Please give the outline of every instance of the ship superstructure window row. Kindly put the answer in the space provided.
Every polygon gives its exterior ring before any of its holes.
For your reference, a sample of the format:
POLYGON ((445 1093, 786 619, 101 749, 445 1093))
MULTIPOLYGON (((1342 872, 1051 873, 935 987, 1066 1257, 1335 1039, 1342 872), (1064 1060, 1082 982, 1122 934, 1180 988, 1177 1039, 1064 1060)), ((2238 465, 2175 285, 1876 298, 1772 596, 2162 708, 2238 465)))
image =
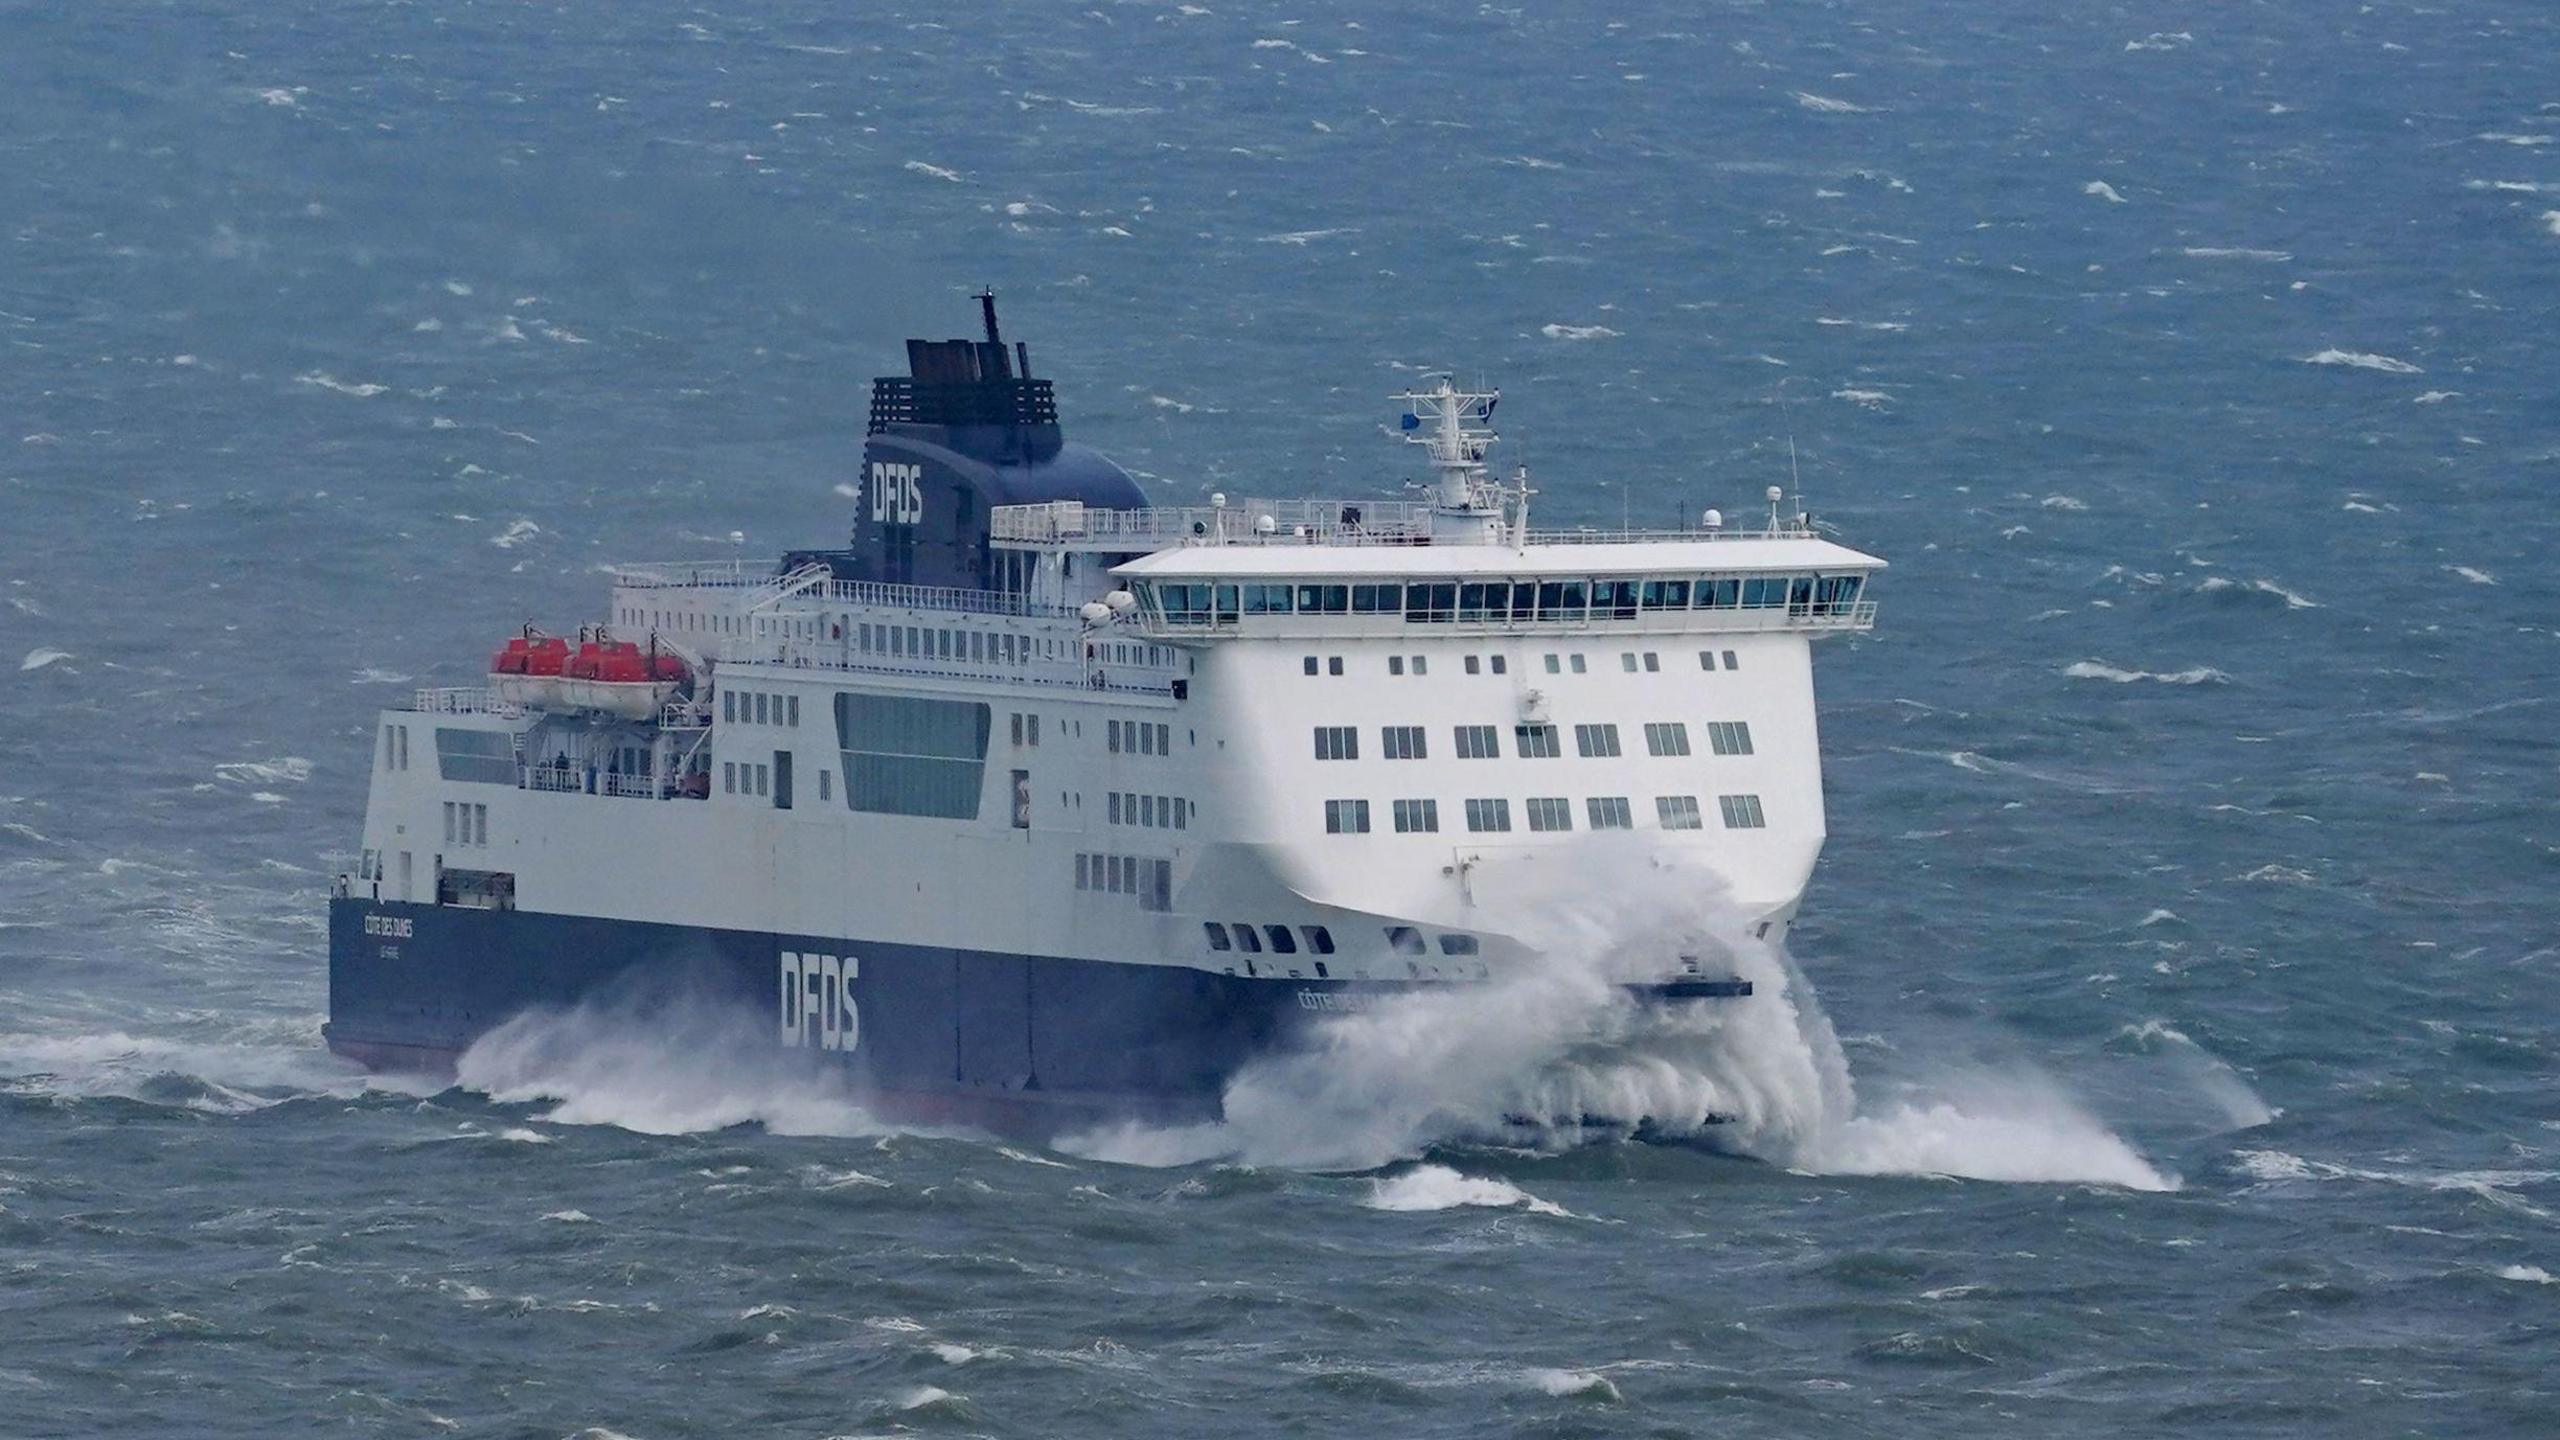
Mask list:
POLYGON ((1189 800, 1179 797, 1130 792, 1109 792, 1107 807, 1109 822, 1114 825, 1185 830, 1193 805, 1189 800))
POLYGON ((1628 797, 1595 797, 1586 799, 1586 814, 1592 830, 1632 829, 1632 814, 1628 797))
POLYGON ((800 695, 757 691, 722 689, 722 722, 797 728, 800 724, 800 695))
POLYGON ((1692 753, 1687 727, 1684 722, 1651 722, 1644 725, 1648 754, 1657 757, 1686 757, 1692 753))
POLYGON ((1370 805, 1366 799, 1338 799, 1324 801, 1325 825, 1327 834, 1365 834, 1370 832, 1370 805))
POLYGON ((1426 799, 1398 799, 1392 802, 1393 827, 1397 833, 1435 833, 1440 829, 1437 800, 1426 799))
POLYGON ((488 807, 485 803, 449 802, 443 803, 443 828, 444 842, 449 845, 484 847, 488 845, 488 807))
POLYGON ((1564 797, 1533 797, 1525 800, 1525 812, 1529 830, 1535 832, 1570 831, 1573 827, 1570 800, 1564 797))
POLYGON ((1464 802, 1468 829, 1472 832, 1485 833, 1508 832, 1511 828, 1509 800, 1498 798, 1481 799, 1469 799, 1464 802))
POLYGON ((1785 611, 1794 616, 1827 616, 1847 612, 1859 602, 1864 575, 1798 574, 1664 578, 1599 577, 1565 580, 1410 581, 1361 585, 1139 581, 1132 586, 1143 608, 1173 627, 1233 624, 1242 616, 1313 614, 1401 615, 1407 623, 1519 624, 1631 619, 1645 613, 1694 610, 1785 611))
POLYGON ((1121 754, 1170 755, 1170 724, 1119 720, 1114 719, 1107 722, 1107 747, 1110 753, 1121 754))
POLYGON ((1358 729, 1352 726, 1318 726, 1313 730, 1314 758, 1320 761, 1358 760, 1359 756, 1358 729))
POLYGON ((1616 758, 1622 754, 1618 726, 1613 723, 1577 724, 1575 728, 1577 752, 1582 758, 1616 758))
POLYGON ((1522 724, 1515 727, 1515 741, 1520 758, 1558 758, 1562 755, 1557 726, 1550 724, 1522 724))
POLYGON ((1163 912, 1171 910, 1171 861, 1158 858, 1080 852, 1074 856, 1075 889, 1081 891, 1134 896, 1142 911, 1163 912))
POLYGON ((1748 723, 1739 721, 1710 721, 1705 723, 1712 753, 1716 755, 1750 755, 1754 753, 1748 723))
POLYGON ((1697 799, 1693 796, 1662 796, 1656 801, 1661 827, 1666 830, 1693 830, 1703 828, 1697 799))
POLYGON ((1718 800, 1725 828, 1765 828, 1766 822, 1761 800, 1757 794, 1739 794, 1735 795, 1719 795, 1718 800))
POLYGON ((1456 756, 1461 759, 1499 759, 1500 755, 1497 727, 1490 725, 1455 726, 1456 756))
POLYGON ((1427 758, 1427 732, 1424 726, 1384 726, 1381 731, 1381 748, 1384 758, 1391 760, 1418 760, 1427 758))

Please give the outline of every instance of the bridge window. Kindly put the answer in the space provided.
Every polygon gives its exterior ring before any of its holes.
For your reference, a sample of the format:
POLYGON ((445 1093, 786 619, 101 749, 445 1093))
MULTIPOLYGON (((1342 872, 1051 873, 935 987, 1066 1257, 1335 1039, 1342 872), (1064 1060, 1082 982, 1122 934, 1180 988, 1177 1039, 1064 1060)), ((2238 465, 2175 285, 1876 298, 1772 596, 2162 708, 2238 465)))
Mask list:
POLYGON ((1615 758, 1622 754, 1617 724, 1612 723, 1599 724, 1579 724, 1575 727, 1578 753, 1582 758, 1615 758))
POLYGON ((1426 728, 1421 726, 1384 726, 1381 731, 1383 758, 1391 760, 1415 760, 1427 758, 1426 728))
POLYGON ((1394 827, 1397 833, 1436 833, 1439 829, 1436 799, 1400 799, 1392 802, 1394 827))
POLYGON ((1717 669, 1714 650, 1701 650, 1699 654, 1702 670, 1711 672, 1717 669))
MULTIPOLYGON (((512 785, 517 781, 513 734, 506 731, 437 727, 435 734, 440 779, 450 781, 512 785)), ((402 735, 401 768, 406 768, 405 739, 402 735)))
POLYGON ((1788 586, 1786 577, 1754 577, 1742 581, 1741 608, 1778 608, 1785 604, 1788 586))
POLYGON ((1252 925, 1242 922, 1234 922, 1231 928, 1236 945, 1242 951, 1249 954, 1260 953, 1262 948, 1258 934, 1252 925))
POLYGON ((1420 955, 1426 953, 1426 946, 1420 934, 1414 927, 1399 925, 1385 928, 1393 953, 1404 955, 1420 955))
POLYGON ((1638 611, 1638 582, 1631 580, 1593 580, 1591 589, 1590 608, 1595 618, 1605 610, 1613 618, 1634 618, 1638 611))
POLYGON ((1453 582, 1407 585, 1405 612, 1407 621, 1414 623, 1447 623, 1456 617, 1458 585, 1453 582))
POLYGON ((1666 830, 1694 830, 1703 828, 1697 799, 1693 796, 1665 796, 1657 798, 1658 817, 1662 828, 1666 830))
POLYGON ((1286 584, 1253 584, 1243 586, 1243 610, 1245 614, 1293 614, 1294 588, 1286 584))
POLYGON ((1358 728, 1350 726, 1322 726, 1314 728, 1314 758, 1323 761, 1358 759, 1358 728))
POLYGON ((1308 584, 1297 587, 1297 609, 1299 613, 1342 614, 1349 610, 1349 587, 1345 585, 1308 584))
POLYGON ((1456 756, 1462 759, 1499 758, 1498 732, 1495 726, 1487 725, 1455 726, 1456 756))
POLYGON ((1593 830, 1632 829, 1630 804, 1626 797, 1589 797, 1586 803, 1586 811, 1590 826, 1593 830))
POLYGON ((1766 822, 1760 797, 1755 794, 1719 795, 1719 805, 1725 828, 1765 828, 1766 822))
POLYGON ((1271 951, 1277 954, 1297 954, 1297 944, 1288 927, 1280 924, 1269 924, 1264 927, 1271 951))
POLYGON ((1498 799, 1469 799, 1465 801, 1468 829, 1472 832, 1510 832, 1511 828, 1508 800, 1498 799))
POLYGON ((1364 799, 1326 800, 1325 807, 1326 830, 1328 834, 1365 834, 1370 832, 1369 802, 1364 799))
MULTIPOLYGON (((1336 953, 1336 947, 1327 927, 1320 925, 1304 925, 1299 928, 1310 951, 1316 954, 1329 955, 1336 953)), ((1318 974, 1324 974, 1323 968, 1318 966, 1318 974)))
POLYGON ((1531 797, 1524 802, 1528 827, 1532 832, 1569 831, 1573 828, 1569 799, 1562 797, 1531 797))
POLYGON ((1537 617, 1540 621, 1570 622, 1583 620, 1586 610, 1586 588, 1580 581, 1552 582, 1539 583, 1537 617))
POLYGON ((1520 758, 1557 758, 1561 755, 1558 727, 1551 725, 1522 724, 1515 727, 1515 738, 1520 758))
POLYGON ((1226 926, 1219 922, 1207 921, 1204 925, 1204 931, 1208 946, 1212 951, 1223 952, 1229 951, 1232 945, 1226 926))
POLYGON ((1719 755, 1750 755, 1754 753, 1747 722, 1729 721, 1709 721, 1705 725, 1713 754, 1719 755))
POLYGON ((1659 757, 1685 757, 1692 753, 1685 722, 1654 722, 1644 726, 1649 755, 1659 757))
POLYGON ((1685 609, 1690 605, 1690 583, 1685 580, 1648 580, 1643 583, 1640 604, 1644 610, 1685 609))
POLYGON ((1399 584, 1366 584, 1350 586, 1350 612, 1360 614, 1395 613, 1403 609, 1403 586, 1399 584))
POLYGON ((1469 956, 1478 954, 1480 947, 1477 937, 1464 934, 1443 934, 1439 939, 1439 948, 1444 955, 1457 956, 1469 956))

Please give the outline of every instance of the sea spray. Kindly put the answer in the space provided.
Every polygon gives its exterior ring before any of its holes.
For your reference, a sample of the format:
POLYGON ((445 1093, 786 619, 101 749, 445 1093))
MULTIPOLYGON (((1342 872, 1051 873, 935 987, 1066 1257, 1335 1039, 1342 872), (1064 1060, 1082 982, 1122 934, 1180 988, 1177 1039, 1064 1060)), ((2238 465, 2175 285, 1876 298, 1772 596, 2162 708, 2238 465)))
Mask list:
POLYGON ((501 1103, 548 1103, 547 1123, 609 1125, 648 1134, 694 1133, 753 1123, 779 1134, 853 1136, 879 1133, 882 1128, 863 1107, 849 1072, 775 1045, 770 1028, 741 1006, 676 977, 658 975, 573 1007, 530 1010, 507 1021, 477 1040, 457 1061, 458 1082, 501 1103))
POLYGON ((1421 1155, 1442 1143, 1497 1139, 1559 1145, 1631 1135, 1695 1139, 1800 1171, 1845 1174, 1932 1174, 1992 1180, 2096 1183, 2156 1191, 2177 1186, 2037 1070, 1950 1073, 1902 1086, 1888 1103, 1861 1108, 1843 1049, 1812 988, 1780 943, 1759 937, 1753 912, 1730 901, 1711 875, 1653 859, 1628 866, 1619 850, 1592 845, 1583 864, 1504 879, 1487 908, 1542 953, 1538 963, 1481 982, 1429 986, 1325 1022, 1303 1046, 1247 1065, 1225 1092, 1225 1124, 1168 1128, 1125 1125, 1071 1138, 1066 1147, 1102 1160, 1176 1165, 1216 1159, 1305 1168, 1365 1170, 1421 1155), (1735 999, 1651 1003, 1626 987, 1663 980, 1686 964, 1751 982, 1752 994, 1735 999))

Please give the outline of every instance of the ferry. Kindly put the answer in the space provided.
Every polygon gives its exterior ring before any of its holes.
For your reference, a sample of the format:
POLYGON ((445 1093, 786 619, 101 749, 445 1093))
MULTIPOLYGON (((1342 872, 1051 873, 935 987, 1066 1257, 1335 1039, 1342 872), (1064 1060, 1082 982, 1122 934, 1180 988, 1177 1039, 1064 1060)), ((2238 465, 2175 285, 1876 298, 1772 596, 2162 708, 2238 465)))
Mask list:
MULTIPOLYGON (((1433 988, 1493 985, 1556 961, 1513 901, 1549 880, 1658 860, 1705 879, 1751 934, 1781 933, 1797 912, 1826 835, 1810 642, 1872 627, 1878 559, 1827 539, 1772 486, 1765 517, 1658 531, 1531 528, 1527 472, 1500 479, 1489 463, 1498 394, 1435 375, 1397 397, 1397 434, 1427 462, 1429 479, 1384 497, 1155 504, 1120 465, 1064 437, 1052 386, 1001 333, 987 293, 981 339, 909 340, 907 373, 875 380, 848 543, 778 558, 620 565, 600 615, 503 639, 482 685, 424 690, 378 717, 361 847, 330 899, 329 1047, 372 1068, 450 1074, 471 1045, 518 1016, 608 1004, 735 1015, 735 1046, 843 1069, 883 1112, 1049 1134, 1108 1118, 1217 1119, 1227 1084, 1255 1059, 1307 1044, 1328 1019, 1433 988)), ((1751 988, 1701 946, 1638 978, 1644 1004, 1737 1004, 1751 988)))

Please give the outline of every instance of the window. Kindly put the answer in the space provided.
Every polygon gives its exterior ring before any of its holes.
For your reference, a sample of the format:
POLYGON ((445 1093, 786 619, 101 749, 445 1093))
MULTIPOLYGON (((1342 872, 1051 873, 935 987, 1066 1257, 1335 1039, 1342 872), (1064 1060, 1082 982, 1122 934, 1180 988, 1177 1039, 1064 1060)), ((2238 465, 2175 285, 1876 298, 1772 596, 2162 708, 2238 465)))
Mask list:
POLYGON ((1318 657, 1311 655, 1303 657, 1303 668, 1302 673, 1307 676, 1314 676, 1318 674, 1318 657))
POLYGON ((1632 822, 1629 800, 1625 797, 1590 797, 1585 804, 1590 827, 1594 830, 1632 829, 1632 822))
POLYGON ((1715 652, 1711 650, 1701 650, 1699 654, 1702 670, 1713 672, 1716 668, 1715 652))
POLYGON ((1426 729, 1421 726, 1382 726, 1382 755, 1388 760, 1415 760, 1427 758, 1426 729))
POLYGON ((1735 651, 1729 649, 1722 652, 1722 658, 1723 668, 1728 671, 1738 669, 1738 664, 1735 651))
POLYGON ((1463 666, 1466 673, 1472 675, 1479 674, 1481 667, 1481 658, 1473 653, 1464 657, 1463 666))
POLYGON ((1321 726, 1314 729, 1314 756, 1318 761, 1358 760, 1357 728, 1350 726, 1321 726))
POLYGON ((1561 754, 1558 726, 1523 724, 1515 727, 1515 738, 1519 756, 1523 758, 1558 758, 1561 754))
POLYGON ((1709 721, 1705 725, 1713 754, 1719 755, 1749 755, 1754 753, 1747 722, 1725 721, 1709 721))
POLYGON ((1110 792, 1107 797, 1108 822, 1114 825, 1122 824, 1122 792, 1110 792))
POLYGON ((1204 925, 1204 931, 1209 948, 1213 951, 1226 952, 1232 949, 1227 927, 1219 922, 1207 921, 1204 925))
POLYGON ((1685 722, 1655 722, 1644 725, 1649 754, 1658 757, 1685 757, 1692 753, 1685 722))
POLYGON ((1320 925, 1301 925, 1300 930, 1309 951, 1316 954, 1329 955, 1336 953, 1336 946, 1327 927, 1320 925))
POLYGON ((854 811, 972 820, 977 819, 992 711, 987 704, 841 692, 834 700, 836 730, 841 751, 846 804, 854 811))
POLYGON ((734 722, 738 719, 736 703, 737 695, 736 691, 722 690, 723 714, 722 718, 726 722, 734 722))
POLYGON ((1262 948, 1258 934, 1252 925, 1242 922, 1235 922, 1231 927, 1234 940, 1240 950, 1249 954, 1260 953, 1262 948))
MULTIPOLYGON (((1329 676, 1340 676, 1344 674, 1344 662, 1341 656, 1329 656, 1327 660, 1327 670, 1329 676)), ((1327 587, 1328 590, 1338 589, 1341 587, 1327 587)))
POLYGON ((1662 828, 1668 830, 1692 830, 1702 828, 1699 806, 1695 796, 1666 796, 1657 798, 1657 809, 1662 828))
POLYGON ((1554 653, 1548 653, 1543 656, 1543 665, 1545 673, 1552 674, 1561 673, 1561 660, 1559 655, 1554 653))
POLYGON ((1618 730, 1616 724, 1579 724, 1575 727, 1578 753, 1582 758, 1615 758, 1622 754, 1618 730))
POLYGON ((770 798, 770 770, 767 764, 760 763, 753 765, 756 796, 770 798))
POLYGON ((1329 800, 1325 802, 1326 831, 1330 834, 1364 834, 1370 831, 1369 801, 1363 799, 1329 800))
POLYGON ((1455 726, 1457 759, 1482 759, 1499 758, 1497 727, 1489 725, 1455 726))
POLYGON ((1427 674, 1427 656, 1416 655, 1411 658, 1411 673, 1417 677, 1427 674))
POLYGON ((1400 799, 1392 802, 1394 826, 1397 833, 1436 833, 1439 828, 1436 799, 1400 799))
POLYGON ((1723 821, 1726 828, 1765 828, 1766 822, 1760 797, 1755 794, 1723 795, 1718 797, 1723 821))
MULTIPOLYGON (((821 803, 831 802, 832 796, 832 771, 822 768, 818 773, 818 797, 821 803)), ((1018 810, 1016 828, 1028 828, 1027 801, 1027 790, 1023 784, 1017 783, 1017 796, 1024 807, 1018 810)), ((1027 772, 1015 772, 1019 782, 1027 782, 1027 772)))
POLYGON ((1645 652, 1643 656, 1644 668, 1647 673, 1658 673, 1660 669, 1660 658, 1658 652, 1645 652))
POLYGON ((1588 673, 1584 655, 1577 653, 1569 656, 1571 673, 1581 674, 1588 673))
POLYGON ((1427 953, 1425 943, 1417 930, 1409 926, 1398 925, 1387 927, 1386 934, 1394 953, 1402 955, 1419 955, 1427 953))
POLYGON ((1465 802, 1468 829, 1473 832, 1507 832, 1511 830, 1508 799, 1470 799, 1465 802))
POLYGON ((1405 672, 1405 664, 1404 657, 1400 655, 1390 655, 1388 659, 1388 668, 1391 676, 1402 676, 1405 672))
POLYGON ((1264 927, 1271 951, 1276 954, 1297 954, 1297 944, 1287 925, 1277 924, 1269 924, 1264 927))
POLYGON ((786 722, 788 726, 797 728, 800 724, 800 697, 796 694, 787 697, 788 718, 786 722))
POLYGON ((1638 668, 1638 661, 1635 652, 1622 652, 1622 669, 1628 673, 1634 673, 1638 668))
POLYGON ((723 793, 736 793, 736 766, 734 762, 723 762, 723 793))
MULTIPOLYGON (((447 781, 515 785, 517 768, 514 753, 515 737, 508 731, 439 727, 435 731, 439 778, 447 781)), ((406 768, 405 737, 401 768, 406 768)))
POLYGON ((1040 742, 1040 721, 1037 712, 1027 714, 1025 718, 1025 731, 1028 746, 1036 748, 1040 742))
POLYGON ((770 697, 766 692, 754 692, 754 722, 759 725, 771 724, 769 703, 770 697))
POLYGON ((1107 748, 1110 753, 1122 753, 1121 731, 1121 722, 1116 719, 1107 720, 1107 748))
POLYGON ((1507 661, 1505 656, 1497 654, 1490 657, 1489 664, 1491 673, 1498 675, 1507 674, 1507 661))
POLYGON ((1476 936, 1461 934, 1445 934, 1439 937, 1439 947, 1443 954, 1453 956, 1466 956, 1478 954, 1480 947, 1476 936))
POLYGON ((1010 740, 1011 745, 1018 748, 1024 746, 1024 715, 1020 712, 1012 712, 1009 718, 1010 740))
POLYGON ((1534 797, 1524 801, 1528 828, 1534 832, 1569 831, 1573 828, 1569 799, 1562 797, 1534 797))
POLYGON ((443 840, 447 845, 456 844, 456 814, 457 806, 455 802, 448 801, 442 804, 443 840))

